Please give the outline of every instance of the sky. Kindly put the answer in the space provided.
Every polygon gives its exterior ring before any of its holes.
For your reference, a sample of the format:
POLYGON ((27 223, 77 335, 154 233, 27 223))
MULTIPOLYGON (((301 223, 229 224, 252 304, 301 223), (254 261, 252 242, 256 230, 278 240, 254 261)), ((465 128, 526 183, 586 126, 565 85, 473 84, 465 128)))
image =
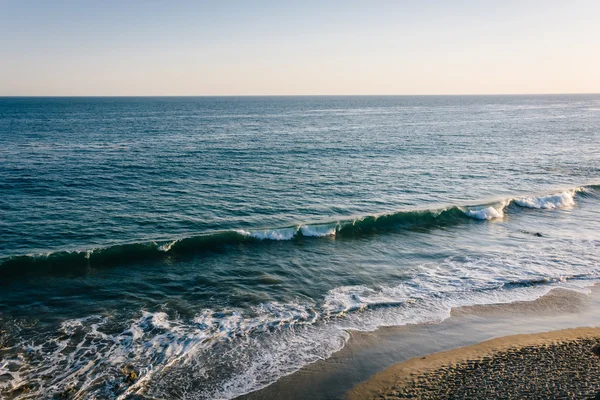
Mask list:
POLYGON ((600 0, 412 1, 335 1, 199 1, 122 1, 0 0, 0 96, 108 96, 199 95, 306 95, 600 93, 600 0))

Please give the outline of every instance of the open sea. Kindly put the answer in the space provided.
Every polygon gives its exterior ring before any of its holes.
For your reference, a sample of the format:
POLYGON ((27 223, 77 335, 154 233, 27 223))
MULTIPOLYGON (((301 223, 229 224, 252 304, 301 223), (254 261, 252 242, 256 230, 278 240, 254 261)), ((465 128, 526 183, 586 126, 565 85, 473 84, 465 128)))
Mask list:
POLYGON ((326 358, 343 347, 351 330, 371 331, 383 326, 441 322, 458 306, 534 300, 557 286, 583 292, 600 279, 600 95, 512 96, 49 98, 0 98, 0 398, 229 399, 266 386, 308 364, 326 358))

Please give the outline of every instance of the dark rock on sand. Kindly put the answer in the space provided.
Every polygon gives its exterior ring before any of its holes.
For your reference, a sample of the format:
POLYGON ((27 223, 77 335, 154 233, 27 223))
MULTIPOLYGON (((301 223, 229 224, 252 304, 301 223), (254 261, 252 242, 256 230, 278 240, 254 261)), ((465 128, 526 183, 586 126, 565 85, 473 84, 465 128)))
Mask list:
POLYGON ((128 365, 123 368, 122 367, 122 372, 125 376, 125 382, 128 384, 133 384, 138 378, 138 376, 134 369, 134 367, 130 365, 128 365))
POLYGON ((126 383, 128 383, 130 384, 136 381, 138 378, 137 374, 134 372, 130 372, 126 377, 126 383))

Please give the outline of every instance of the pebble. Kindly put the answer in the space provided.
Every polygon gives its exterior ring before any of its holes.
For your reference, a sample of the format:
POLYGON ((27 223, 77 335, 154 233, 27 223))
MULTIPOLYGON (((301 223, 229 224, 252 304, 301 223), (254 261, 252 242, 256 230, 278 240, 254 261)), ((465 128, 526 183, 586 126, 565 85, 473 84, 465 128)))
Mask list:
POLYGON ((592 353, 600 356, 600 346, 595 339, 578 339, 549 345, 529 346, 497 352, 491 356, 447 366, 429 372, 414 376, 414 379, 382 396, 381 399, 442 399, 447 400, 470 399, 528 399, 532 400, 553 399, 600 399, 600 361, 595 357, 590 357, 592 353))

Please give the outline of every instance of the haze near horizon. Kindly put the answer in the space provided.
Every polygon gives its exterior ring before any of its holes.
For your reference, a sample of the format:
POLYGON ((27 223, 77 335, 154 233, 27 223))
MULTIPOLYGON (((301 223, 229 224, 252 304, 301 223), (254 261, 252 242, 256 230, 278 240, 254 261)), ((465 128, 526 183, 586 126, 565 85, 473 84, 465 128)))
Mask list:
POLYGON ((600 57, 598 50, 600 3, 592 1, 460 2, 425 1, 420 3, 383 1, 365 3, 356 1, 319 3, 315 1, 287 4, 269 1, 250 2, 232 1, 215 4, 182 1, 171 4, 135 1, 123 3, 111 1, 95 4, 72 1, 47 2, 33 1, 0 1, 0 50, 4 58, 0 66, 0 96, 209 95, 302 95, 591 93, 600 93, 600 57))

